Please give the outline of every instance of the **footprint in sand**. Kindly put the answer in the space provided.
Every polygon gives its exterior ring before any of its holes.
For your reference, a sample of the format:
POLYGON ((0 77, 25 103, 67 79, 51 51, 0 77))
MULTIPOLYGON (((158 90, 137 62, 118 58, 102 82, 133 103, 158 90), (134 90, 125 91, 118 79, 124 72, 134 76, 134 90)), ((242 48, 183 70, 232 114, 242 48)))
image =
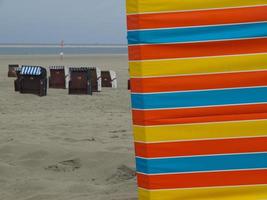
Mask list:
POLYGON ((112 176, 105 180, 108 182, 112 184, 121 183, 123 181, 125 181, 135 178, 136 174, 135 170, 134 170, 129 167, 125 165, 121 165, 117 168, 117 172, 112 175, 112 176))
POLYGON ((126 130, 116 130, 112 131, 109 131, 109 133, 124 133, 128 131, 126 130))
POLYGON ((82 165, 81 166, 81 162, 80 159, 73 159, 69 160, 63 161, 56 163, 58 164, 50 165, 44 169, 51 171, 58 172, 69 172, 74 171, 80 169, 82 165))

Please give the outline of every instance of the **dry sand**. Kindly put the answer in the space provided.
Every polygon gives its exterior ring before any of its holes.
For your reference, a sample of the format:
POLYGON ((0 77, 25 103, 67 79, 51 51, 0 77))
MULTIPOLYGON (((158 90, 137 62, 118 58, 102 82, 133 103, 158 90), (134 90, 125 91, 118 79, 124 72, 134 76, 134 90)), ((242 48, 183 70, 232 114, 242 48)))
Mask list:
POLYGON ((127 89, 128 69, 127 56, 119 55, 113 56, 68 56, 62 61, 56 56, 0 56, 0 200, 132 200, 136 199, 136 185, 133 140, 131 130, 130 98, 127 89), (111 69, 117 72, 119 89, 103 89, 103 91, 92 96, 71 96, 64 90, 48 89, 48 96, 41 98, 35 95, 14 93, 13 78, 7 78, 7 65, 16 63, 21 64, 47 66, 51 65, 98 66, 103 69, 111 69))

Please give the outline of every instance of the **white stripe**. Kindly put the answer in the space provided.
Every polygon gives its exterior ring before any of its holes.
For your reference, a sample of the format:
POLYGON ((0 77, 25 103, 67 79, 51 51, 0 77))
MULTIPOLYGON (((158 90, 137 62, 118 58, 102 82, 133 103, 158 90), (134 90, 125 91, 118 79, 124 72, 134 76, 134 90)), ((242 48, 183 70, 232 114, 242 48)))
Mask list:
POLYGON ((262 154, 266 154, 267 152, 267 151, 263 151, 265 152, 251 152, 235 153, 229 153, 219 154, 221 153, 215 154, 208 154, 196 155, 180 156, 161 157, 155 157, 149 158, 137 156, 135 157, 138 158, 146 160, 155 160, 172 159, 187 158, 204 157, 212 157, 234 155, 247 155, 262 154))
POLYGON ((243 56, 256 55, 263 55, 267 54, 267 49, 266 52, 259 53, 243 54, 239 54, 225 55, 211 56, 195 57, 178 58, 172 58, 156 59, 139 60, 129 60, 129 63, 135 62, 134 63, 138 62, 142 63, 143 62, 155 61, 153 62, 158 61, 164 61, 181 60, 188 60, 209 58, 214 58, 231 57, 243 56))
POLYGON ((148 144, 155 144, 168 143, 172 143, 187 142, 204 141, 212 141, 232 139, 249 139, 258 138, 267 137, 267 133, 266 135, 256 136, 252 136, 244 137, 240 136, 234 137, 228 137, 216 138, 212 138, 196 139, 180 140, 170 140, 162 141, 152 142, 148 142, 140 141, 136 140, 135 143, 148 144))
POLYGON ((153 78, 163 78, 174 77, 189 76, 206 75, 210 75, 223 74, 236 73, 245 72, 243 73, 248 72, 266 72, 267 70, 267 66, 266 69, 254 70, 237 71, 233 71, 219 72, 202 73, 190 74, 186 74, 170 75, 154 76, 147 76, 143 77, 137 76, 132 76, 131 79, 140 79, 140 78, 144 79, 148 78, 146 79, 153 78))
POLYGON ((138 174, 149 175, 147 176, 160 175, 170 175, 187 174, 191 174, 202 173, 219 172, 231 172, 242 171, 246 171, 263 170, 267 170, 267 168, 249 168, 247 169, 237 169, 221 170, 217 170, 201 171, 186 172, 170 173, 145 173, 139 172, 137 171, 138 174))
MULTIPOLYGON (((193 190, 210 189, 215 189, 219 188, 217 189, 229 188, 246 187, 254 187, 267 186, 267 184, 256 184, 254 185, 243 185, 227 186, 219 186, 203 187, 199 187, 183 188, 167 189, 147 189, 140 187, 139 188, 146 191, 155 191, 153 192, 162 191, 169 191, 186 190, 193 190)), ((265 199, 258 199, 261 200, 267 200, 265 199)))
POLYGON ((26 71, 25 74, 29 74, 30 70, 30 67, 26 67, 26 71))
POLYGON ((127 31, 129 32, 133 32, 150 31, 154 31, 165 30, 180 29, 197 28, 214 27, 227 26, 236 25, 253 24, 266 23, 267 21, 257 21, 255 22, 247 22, 237 23, 221 24, 204 25, 188 26, 169 27, 167 28, 157 28, 141 29, 133 29, 127 31))
POLYGON ((33 67, 32 70, 32 74, 34 75, 38 74, 37 73, 38 68, 37 67, 33 67))
POLYGON ((208 108, 217 107, 234 106, 249 105, 265 104, 267 103, 267 102, 259 102, 255 103, 247 103, 231 104, 219 105, 203 106, 186 107, 179 107, 163 108, 158 108, 148 109, 144 109, 132 108, 132 110, 138 110, 142 111, 151 110, 151 111, 156 110, 166 110, 181 109, 199 108, 208 108))
MULTIPOLYGON (((221 124, 229 122, 229 121, 219 121, 215 122, 205 122, 195 123, 179 124, 175 124, 167 125, 169 124, 161 125, 150 125, 146 126, 140 125, 132 125, 135 127, 145 128, 148 127, 148 128, 151 127, 168 127, 166 126, 170 127, 185 126, 200 125, 207 124, 211 125, 212 124, 221 124)), ((267 121, 267 119, 255 119, 251 120, 240 120, 230 121, 233 122, 235 123, 240 122, 252 122, 263 121, 267 121)))
POLYGON ((150 92, 145 93, 144 91, 144 93, 140 92, 141 93, 136 92, 132 92, 131 94, 138 95, 151 95, 156 94, 154 95, 161 94, 165 94, 182 93, 188 93, 197 92, 214 91, 221 91, 230 90, 245 89, 262 88, 267 88, 267 85, 262 85, 264 86, 256 86, 240 87, 235 87, 223 88, 207 89, 198 89, 184 90, 174 91, 158 92, 152 92, 148 93, 150 92))
POLYGON ((29 69, 28 74, 32 75, 33 71, 33 69, 34 68, 30 67, 29 66, 28 71, 29 69))

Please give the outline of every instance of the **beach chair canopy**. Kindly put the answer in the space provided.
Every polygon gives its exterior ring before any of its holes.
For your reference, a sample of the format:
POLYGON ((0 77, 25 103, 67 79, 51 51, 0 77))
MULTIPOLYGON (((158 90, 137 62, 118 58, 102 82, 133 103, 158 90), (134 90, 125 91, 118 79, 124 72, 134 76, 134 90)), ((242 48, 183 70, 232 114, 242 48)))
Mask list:
POLYGON ((49 69, 52 70, 64 70, 65 68, 65 66, 49 66, 49 69))
POLYGON ((239 200, 243 199, 254 200, 267 199, 267 67, 267 0, 127 0, 128 37, 132 99, 133 127, 135 143, 137 177, 140 200, 239 200))
POLYGON ((39 66, 27 66, 23 65, 21 68, 20 75, 25 75, 38 76, 42 74, 42 70, 43 68, 39 66))
POLYGON ((83 72, 88 74, 88 78, 89 78, 90 72, 91 71, 90 67, 70 67, 69 69, 69 73, 71 77, 72 73, 79 72, 83 72))

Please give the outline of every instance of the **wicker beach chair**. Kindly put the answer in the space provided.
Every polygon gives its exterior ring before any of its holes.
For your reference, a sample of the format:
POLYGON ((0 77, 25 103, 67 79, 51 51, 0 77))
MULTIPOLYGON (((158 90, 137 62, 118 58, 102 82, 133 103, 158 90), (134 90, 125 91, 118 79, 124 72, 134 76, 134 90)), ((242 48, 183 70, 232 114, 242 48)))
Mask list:
POLYGON ((92 87, 91 72, 90 68, 85 68, 87 67, 81 68, 71 68, 73 67, 69 68, 70 79, 69 84, 69 94, 85 94, 92 95, 92 87))
POLYGON ((95 92, 100 92, 102 90, 101 79, 101 72, 99 68, 90 68, 91 73, 92 87, 92 91, 95 92))
POLYGON ((41 96, 46 96, 47 94, 47 73, 45 68, 38 66, 22 66, 21 69, 18 81, 20 82, 18 84, 20 93, 26 93, 35 94, 41 96))
POLYGON ((21 75, 20 77, 21 67, 17 67, 16 69, 15 67, 15 71, 17 79, 15 80, 14 81, 14 86, 15 92, 21 91, 20 90, 20 83, 21 75))
POLYGON ((66 78, 65 67, 63 66, 50 66, 49 69, 50 73, 49 82, 49 88, 66 89, 66 78))
POLYGON ((102 83, 102 87, 118 88, 117 87, 117 79, 116 74, 115 72, 110 70, 111 71, 101 71, 102 83))
POLYGON ((16 69, 19 68, 19 65, 15 64, 10 64, 12 65, 8 65, 8 77, 17 77, 16 73, 16 69))

